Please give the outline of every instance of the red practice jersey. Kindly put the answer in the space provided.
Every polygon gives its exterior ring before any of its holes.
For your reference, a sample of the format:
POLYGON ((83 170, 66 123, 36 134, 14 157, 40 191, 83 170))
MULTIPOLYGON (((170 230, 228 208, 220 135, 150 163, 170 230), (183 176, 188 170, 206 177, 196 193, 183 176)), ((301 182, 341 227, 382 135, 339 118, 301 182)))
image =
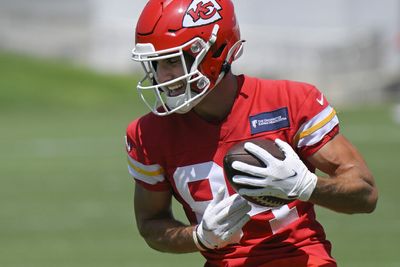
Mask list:
MULTIPOLYGON (((239 75, 239 89, 231 111, 223 122, 211 123, 203 120, 192 111, 185 114, 173 114, 162 118, 150 113, 132 122, 127 129, 128 170, 137 183, 149 190, 157 191, 171 190, 176 198, 182 205, 191 224, 197 224, 201 221, 204 211, 221 186, 225 186, 230 195, 235 193, 224 176, 223 167, 223 158, 229 148, 237 142, 257 138, 275 139, 279 138, 291 144, 311 171, 316 170, 305 160, 333 138, 339 132, 339 122, 334 109, 329 104, 323 94, 311 85, 298 82, 265 80, 239 75)), ((336 266, 335 261, 330 255, 331 243, 326 240, 323 228, 316 220, 313 204, 297 200, 278 208, 269 208, 253 204, 250 212, 251 220, 242 228, 243 234, 240 243, 210 252, 202 252, 207 260, 206 266, 336 266)))

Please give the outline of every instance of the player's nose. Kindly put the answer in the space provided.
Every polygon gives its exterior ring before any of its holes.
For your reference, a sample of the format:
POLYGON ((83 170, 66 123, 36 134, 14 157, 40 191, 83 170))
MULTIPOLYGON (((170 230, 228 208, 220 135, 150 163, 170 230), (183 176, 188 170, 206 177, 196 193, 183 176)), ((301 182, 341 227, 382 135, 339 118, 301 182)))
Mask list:
POLYGON ((170 67, 160 66, 157 69, 157 77, 160 83, 163 83, 174 79, 177 77, 175 72, 173 68, 170 67))

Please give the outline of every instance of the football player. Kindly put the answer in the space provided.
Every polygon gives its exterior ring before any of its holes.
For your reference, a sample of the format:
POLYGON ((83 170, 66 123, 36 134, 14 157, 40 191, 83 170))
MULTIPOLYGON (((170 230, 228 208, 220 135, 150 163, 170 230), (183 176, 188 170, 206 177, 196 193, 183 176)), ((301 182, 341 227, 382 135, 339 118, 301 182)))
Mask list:
POLYGON ((128 126, 126 137, 129 171, 136 182, 134 202, 136 220, 139 231, 149 246, 158 251, 180 253, 200 251, 206 260, 205 266, 326 266, 337 266, 331 254, 331 244, 326 238, 323 228, 316 219, 314 204, 342 213, 371 213, 376 207, 377 191, 373 177, 359 152, 340 132, 337 114, 322 93, 312 85, 295 81, 269 80, 233 74, 230 66, 241 54, 243 45, 232 2, 228 0, 149 0, 137 23, 133 60, 142 64, 146 76, 136 85, 140 96, 152 112, 135 120, 128 126), (266 163, 267 168, 258 168, 242 162, 234 162, 232 167, 246 174, 233 177, 236 183, 257 187, 235 192, 224 177, 223 158, 229 148, 237 142, 255 138, 273 139, 285 154, 285 161, 276 160, 265 150, 249 142, 245 143, 245 149, 266 163), (288 204, 277 208, 262 206, 246 201, 241 195, 278 197, 290 200, 288 204), (191 225, 187 225, 174 218, 171 208, 172 196, 181 204, 191 225), (317 168, 327 175, 315 175, 317 168))

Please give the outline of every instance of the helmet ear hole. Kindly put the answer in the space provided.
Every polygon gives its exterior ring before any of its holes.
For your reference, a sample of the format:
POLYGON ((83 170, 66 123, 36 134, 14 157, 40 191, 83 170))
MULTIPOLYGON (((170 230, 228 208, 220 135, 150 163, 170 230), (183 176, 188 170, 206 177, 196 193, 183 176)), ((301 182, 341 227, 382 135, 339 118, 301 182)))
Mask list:
POLYGON ((224 44, 223 44, 213 53, 212 57, 215 58, 219 58, 223 52, 226 46, 225 42, 224 44))

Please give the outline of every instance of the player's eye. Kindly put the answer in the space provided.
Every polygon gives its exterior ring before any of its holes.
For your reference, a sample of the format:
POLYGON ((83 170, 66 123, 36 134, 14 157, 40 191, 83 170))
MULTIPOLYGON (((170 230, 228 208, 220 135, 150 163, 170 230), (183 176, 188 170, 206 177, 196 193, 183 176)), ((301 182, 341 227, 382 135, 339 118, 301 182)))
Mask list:
POLYGON ((179 60, 178 57, 173 57, 175 58, 171 58, 167 59, 167 63, 170 64, 174 64, 178 63, 179 60))

